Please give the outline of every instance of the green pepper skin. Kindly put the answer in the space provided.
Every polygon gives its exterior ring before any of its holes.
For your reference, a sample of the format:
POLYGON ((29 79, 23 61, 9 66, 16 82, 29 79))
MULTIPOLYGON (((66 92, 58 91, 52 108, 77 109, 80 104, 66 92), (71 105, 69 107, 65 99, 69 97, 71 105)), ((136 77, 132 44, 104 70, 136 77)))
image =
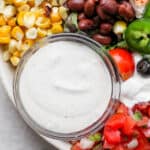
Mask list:
POLYGON ((125 39, 127 43, 129 48, 133 51, 136 51, 142 54, 150 54, 150 18, 141 18, 143 19, 138 19, 134 21, 130 24, 129 25, 126 30, 125 33, 125 39))
POLYGON ((142 17, 147 18, 149 17, 150 19, 150 1, 146 6, 145 13, 144 11, 144 16, 142 17))

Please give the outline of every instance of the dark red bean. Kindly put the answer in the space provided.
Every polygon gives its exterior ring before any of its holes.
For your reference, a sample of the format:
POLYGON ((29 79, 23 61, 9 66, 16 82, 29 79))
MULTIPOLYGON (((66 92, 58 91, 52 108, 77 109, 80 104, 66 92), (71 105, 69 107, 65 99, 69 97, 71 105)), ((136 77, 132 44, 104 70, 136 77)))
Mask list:
POLYGON ((73 11, 78 11, 78 12, 83 10, 84 6, 84 0, 68 0, 67 3, 68 8, 73 11))
POLYGON ((101 44, 105 45, 109 45, 112 41, 112 38, 109 36, 98 34, 94 34, 96 35, 93 35, 92 39, 93 37, 93 39, 101 44))
POLYGON ((100 3, 99 4, 105 13, 112 15, 115 15, 117 12, 118 8, 118 4, 116 0, 100 0, 100 3))
POLYGON ((105 13, 102 9, 100 5, 98 5, 96 9, 96 11, 99 17, 103 20, 110 20, 111 18, 111 16, 105 13))
POLYGON ((135 17, 135 13, 130 3, 125 1, 124 1, 119 5, 118 10, 119 15, 125 19, 126 21, 130 21, 134 19, 135 17))
POLYGON ((94 24, 93 20, 87 19, 83 19, 79 21, 78 24, 80 30, 85 30, 83 31, 93 29, 94 25, 94 24))
POLYGON ((95 9, 95 0, 87 0, 84 5, 84 11, 85 15, 89 17, 93 16, 95 9))
POLYGON ((108 23, 101 23, 100 26, 100 33, 106 35, 104 34, 109 34, 112 30, 112 24, 108 23))
POLYGON ((78 20, 86 19, 86 17, 84 13, 83 12, 78 15, 78 20))

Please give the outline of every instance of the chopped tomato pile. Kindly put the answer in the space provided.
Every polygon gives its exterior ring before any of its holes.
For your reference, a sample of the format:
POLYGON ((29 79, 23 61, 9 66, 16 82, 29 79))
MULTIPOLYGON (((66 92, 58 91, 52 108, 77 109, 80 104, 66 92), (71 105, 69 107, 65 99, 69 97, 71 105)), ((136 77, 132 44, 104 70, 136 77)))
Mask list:
POLYGON ((107 120, 103 129, 97 133, 95 133, 95 134, 80 140, 80 141, 75 142, 72 147, 71 150, 150 150, 150 102, 143 102, 145 103, 140 103, 135 105, 132 109, 127 107, 123 104, 120 104, 120 105, 115 113, 107 120))

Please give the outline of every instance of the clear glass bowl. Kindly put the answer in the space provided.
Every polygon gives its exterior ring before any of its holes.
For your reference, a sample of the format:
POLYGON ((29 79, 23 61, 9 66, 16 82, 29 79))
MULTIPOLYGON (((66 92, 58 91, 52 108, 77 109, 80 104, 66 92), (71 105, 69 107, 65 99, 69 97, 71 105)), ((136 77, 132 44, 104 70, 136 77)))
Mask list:
POLYGON ((28 125, 38 133, 43 136, 47 137, 48 138, 52 138, 67 141, 77 140, 82 138, 88 135, 96 132, 101 129, 104 125, 104 124, 107 119, 116 109, 119 102, 120 92, 120 78, 117 69, 108 53, 104 51, 103 50, 101 45, 93 40, 83 35, 72 33, 62 33, 45 38, 37 43, 28 51, 25 54, 18 65, 14 79, 13 88, 14 99, 15 99, 16 106, 19 112, 28 125), (66 133, 68 134, 54 132, 46 129, 41 126, 31 118, 31 117, 27 112, 24 107, 24 106, 20 97, 19 89, 19 85, 20 77, 26 63, 33 54, 37 51, 44 45, 48 43, 56 42, 59 41, 69 41, 78 42, 86 45, 89 47, 99 55, 102 59, 106 65, 110 75, 112 88, 111 91, 111 97, 109 101, 109 104, 103 115, 98 118, 97 121, 90 125, 85 129, 81 131, 70 133, 66 133))

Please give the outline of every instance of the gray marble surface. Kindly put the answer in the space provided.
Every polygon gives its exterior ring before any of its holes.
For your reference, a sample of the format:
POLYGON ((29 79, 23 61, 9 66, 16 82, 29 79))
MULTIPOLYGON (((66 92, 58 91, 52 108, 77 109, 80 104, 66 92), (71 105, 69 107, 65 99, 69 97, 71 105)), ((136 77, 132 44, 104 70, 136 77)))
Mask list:
POLYGON ((56 150, 56 149, 47 143, 33 132, 25 123, 19 115, 15 109, 13 105, 9 99, 2 86, 1 81, 0 84, 0 150, 56 150))

